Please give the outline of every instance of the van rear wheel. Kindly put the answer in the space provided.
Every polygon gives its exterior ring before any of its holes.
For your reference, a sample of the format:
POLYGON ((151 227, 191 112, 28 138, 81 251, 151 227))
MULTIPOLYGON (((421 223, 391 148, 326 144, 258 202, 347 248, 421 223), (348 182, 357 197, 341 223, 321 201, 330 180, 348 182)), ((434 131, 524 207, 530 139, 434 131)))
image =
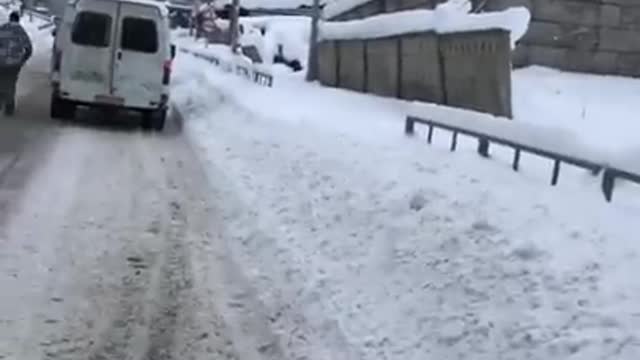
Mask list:
POLYGON ((165 125, 167 114, 167 109, 162 109, 160 110, 145 111, 143 114, 142 125, 143 129, 148 130, 158 131, 159 132, 163 130, 165 125))
POLYGON ((72 102, 59 98, 55 93, 51 95, 50 112, 50 117, 54 119, 62 119, 64 120, 73 119, 75 115, 76 105, 72 102))

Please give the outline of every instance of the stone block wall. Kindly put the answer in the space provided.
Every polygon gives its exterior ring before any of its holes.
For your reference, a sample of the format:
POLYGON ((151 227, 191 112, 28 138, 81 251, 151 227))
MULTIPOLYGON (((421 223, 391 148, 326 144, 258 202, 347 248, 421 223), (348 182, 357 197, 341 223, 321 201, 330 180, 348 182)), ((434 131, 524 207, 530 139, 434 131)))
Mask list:
POLYGON ((323 85, 332 86, 389 97, 435 103, 470 109, 507 117, 511 117, 511 81, 510 42, 508 32, 500 30, 487 30, 441 35, 429 32, 381 38, 322 41, 319 45, 319 80, 323 85))
POLYGON ((514 54, 514 65, 519 66, 534 64, 549 66, 565 70, 640 77, 640 0, 488 0, 483 11, 493 11, 519 5, 528 7, 533 15, 529 30, 521 40, 514 54))

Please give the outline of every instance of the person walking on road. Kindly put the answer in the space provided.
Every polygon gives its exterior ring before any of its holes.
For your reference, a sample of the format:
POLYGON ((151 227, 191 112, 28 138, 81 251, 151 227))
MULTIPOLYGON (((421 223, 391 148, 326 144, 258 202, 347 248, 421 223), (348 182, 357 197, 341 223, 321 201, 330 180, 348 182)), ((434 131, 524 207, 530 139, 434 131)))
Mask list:
POLYGON ((0 27, 0 103, 4 108, 4 113, 9 116, 14 114, 15 108, 15 99, 16 85, 20 71, 25 63, 30 59, 33 50, 31 41, 28 35, 24 29, 20 24, 20 15, 18 11, 13 11, 9 16, 9 22, 0 27))

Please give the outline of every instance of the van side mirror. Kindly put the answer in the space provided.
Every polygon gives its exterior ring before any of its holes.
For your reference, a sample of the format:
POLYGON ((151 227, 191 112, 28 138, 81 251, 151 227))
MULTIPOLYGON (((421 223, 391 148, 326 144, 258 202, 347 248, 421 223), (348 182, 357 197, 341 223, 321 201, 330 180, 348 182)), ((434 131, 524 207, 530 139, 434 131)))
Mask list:
POLYGON ((51 32, 52 36, 55 37, 56 35, 56 29, 53 29, 51 32))
POLYGON ((170 48, 171 59, 174 59, 176 55, 176 47, 173 43, 172 45, 171 43, 170 48))

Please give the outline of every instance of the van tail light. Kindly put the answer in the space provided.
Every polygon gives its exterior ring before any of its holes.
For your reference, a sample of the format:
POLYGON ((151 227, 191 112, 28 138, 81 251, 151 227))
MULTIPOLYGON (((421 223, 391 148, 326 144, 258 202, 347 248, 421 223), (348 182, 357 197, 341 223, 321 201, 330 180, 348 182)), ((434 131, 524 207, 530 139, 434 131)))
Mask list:
POLYGON ((172 61, 170 60, 166 60, 163 64, 163 75, 162 84, 167 86, 170 82, 171 73, 172 69, 172 61))
POLYGON ((62 51, 56 49, 53 61, 53 70, 56 71, 60 71, 61 63, 62 51))

